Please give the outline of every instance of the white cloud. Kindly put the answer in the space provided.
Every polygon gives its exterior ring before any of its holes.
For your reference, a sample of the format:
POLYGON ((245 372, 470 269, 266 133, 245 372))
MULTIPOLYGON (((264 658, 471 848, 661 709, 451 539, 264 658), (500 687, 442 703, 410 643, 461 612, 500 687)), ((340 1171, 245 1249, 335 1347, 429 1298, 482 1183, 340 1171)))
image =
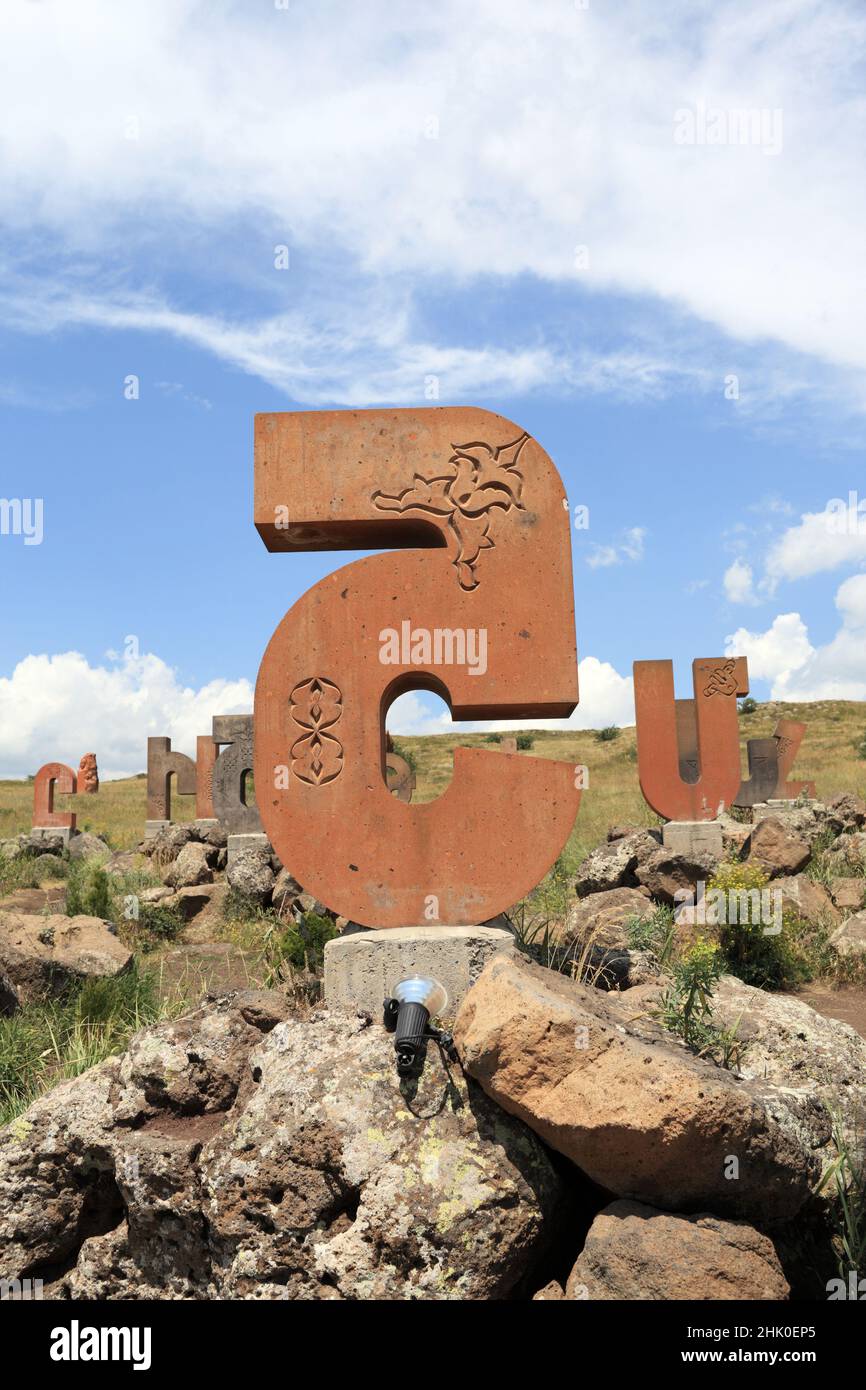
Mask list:
POLYGON ((0 776, 26 777, 48 761, 62 761, 75 768, 84 752, 96 752, 102 777, 128 776, 146 769, 146 740, 149 735, 171 736, 175 748, 194 756, 197 735, 210 732, 212 714, 252 711, 254 689, 248 680, 215 679, 198 689, 183 686, 171 668, 153 653, 93 667, 80 653, 69 652, 55 655, 31 655, 19 662, 9 677, 0 678, 0 776))
POLYGON ((769 549, 766 565, 766 587, 772 592, 781 580, 795 580, 866 561, 866 517, 856 511, 847 512, 848 499, 829 499, 822 512, 804 513, 799 523, 786 529, 769 549), (839 505, 845 500, 845 512, 841 515, 839 505))
POLYGON ((750 604, 757 601, 753 589, 753 571, 750 565, 741 559, 736 559, 724 573, 723 584, 726 597, 731 603, 750 604))
POLYGON ((771 698, 779 700, 812 701, 827 699, 866 700, 866 574, 849 577, 839 586, 835 601, 842 618, 841 625, 830 642, 818 648, 812 647, 806 627, 798 613, 779 615, 765 633, 753 633, 742 628, 726 639, 726 653, 744 655, 748 658, 750 675, 768 680, 771 685, 771 698))
POLYGON ((771 681, 774 690, 789 679, 791 673, 801 667, 813 654, 806 627, 798 613, 788 613, 775 618, 770 628, 763 633, 757 633, 741 628, 725 639, 726 655, 739 655, 747 657, 750 677, 771 681))
POLYGON ((632 527, 625 531, 618 543, 605 545, 596 544, 586 557, 586 564, 592 568, 607 567, 628 561, 633 562, 641 561, 644 554, 644 539, 646 535, 646 529, 641 527, 632 527))
MULTIPOLYGON (((29 234, 41 250, 52 238, 90 264, 144 266, 152 281, 191 247, 201 269, 210 264, 222 295, 226 280, 276 298, 269 248, 284 241, 301 256, 335 255, 376 294, 399 279, 464 286, 475 277, 533 276, 565 286, 651 299, 746 344, 775 344, 844 369, 865 369, 866 240, 858 65, 866 39, 866 16, 856 3, 782 0, 750 10, 737 3, 577 7, 562 0, 493 0, 408 7, 372 0, 366 5, 215 6, 202 0, 149 0, 145 6, 78 0, 76 4, 17 4, 0 8, 0 44, 6 60, 0 107, 0 213, 13 234, 29 234), (785 137, 779 154, 754 146, 675 143, 675 112, 702 102, 720 109, 781 109, 785 137), (244 227, 242 264, 227 250, 228 234, 244 227), (588 247, 589 264, 578 268, 575 246, 588 247)), ((298 325, 270 314, 246 326, 173 310, 163 324, 267 379, 307 388, 297 399, 314 403, 320 362, 291 361, 298 325)), ((531 343, 476 349, 464 361, 455 342, 441 349, 462 390, 531 388, 542 372, 558 387, 571 379, 556 372, 559 354, 531 343)), ((576 364, 598 390, 627 374, 644 390, 681 373, 694 380, 686 349, 675 359, 631 345, 576 364)), ((395 373, 436 372, 431 350, 403 329, 395 373)), ((406 398, 375 369, 355 387, 360 399, 406 398)), ((84 272, 83 289, 102 324, 117 294, 84 272)), ((803 369, 791 390, 807 389, 815 374, 803 369)), ((744 403, 754 387, 748 370, 740 376, 744 403)), ((158 312, 137 325, 159 327, 158 312)))

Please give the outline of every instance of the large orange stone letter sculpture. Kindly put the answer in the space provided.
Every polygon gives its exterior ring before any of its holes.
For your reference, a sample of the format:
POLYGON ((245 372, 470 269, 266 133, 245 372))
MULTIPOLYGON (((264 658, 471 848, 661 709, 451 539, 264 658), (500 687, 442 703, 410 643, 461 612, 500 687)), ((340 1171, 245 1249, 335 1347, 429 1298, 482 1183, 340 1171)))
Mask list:
POLYGON ((287 612, 268 645, 259 671, 255 703, 255 782, 262 823, 277 853, 303 885, 334 911, 369 927, 480 923, 516 902, 542 878, 567 840, 580 804, 574 769, 568 764, 482 749, 456 748, 452 783, 436 801, 411 805, 388 793, 385 716, 394 696, 413 688, 435 689, 448 703, 455 719, 568 716, 578 699, 569 520, 561 479, 543 448, 511 421, 479 409, 432 409, 264 414, 256 417, 255 524, 269 551, 390 548, 392 552, 358 560, 322 579, 287 612), (485 658, 470 665, 465 652, 485 650, 485 658))
POLYGON ((639 780, 644 799, 660 816, 677 821, 710 821, 733 802, 741 786, 741 773, 737 698, 748 693, 748 674, 746 658, 721 658, 694 660, 693 665, 694 700, 675 700, 672 662, 668 660, 640 661, 633 663, 639 780))

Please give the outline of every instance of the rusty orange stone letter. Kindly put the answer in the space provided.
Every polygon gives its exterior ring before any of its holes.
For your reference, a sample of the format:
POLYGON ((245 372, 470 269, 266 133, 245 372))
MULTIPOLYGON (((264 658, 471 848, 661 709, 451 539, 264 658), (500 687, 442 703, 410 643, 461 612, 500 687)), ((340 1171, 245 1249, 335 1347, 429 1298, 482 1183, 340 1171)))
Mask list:
POLYGON ((675 821, 710 821, 734 801, 741 786, 741 774, 737 698, 748 693, 748 675, 746 658, 696 659, 693 664, 694 701, 676 701, 674 695, 673 664, 668 660, 634 662, 634 678, 639 782, 646 801, 659 815, 675 821))
POLYGON ((263 414, 255 420, 255 524, 269 551, 387 548, 391 552, 363 558, 328 575, 302 596, 277 627, 262 660, 255 697, 255 784, 261 819, 276 852, 302 884, 334 911, 369 927, 481 923, 516 902, 542 878, 568 838, 581 798, 571 764, 477 748, 456 748, 452 783, 437 800, 417 806, 388 793, 385 716, 395 696, 417 687, 436 691, 449 704, 454 719, 567 717, 578 700, 569 522, 561 479, 538 442, 506 418, 478 409, 427 409, 263 414))

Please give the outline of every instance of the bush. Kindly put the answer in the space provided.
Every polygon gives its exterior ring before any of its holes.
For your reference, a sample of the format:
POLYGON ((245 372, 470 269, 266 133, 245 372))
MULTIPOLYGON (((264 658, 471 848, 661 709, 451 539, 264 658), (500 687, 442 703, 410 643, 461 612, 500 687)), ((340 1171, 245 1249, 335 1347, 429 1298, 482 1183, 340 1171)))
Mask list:
POLYGON ((393 753, 402 758, 413 772, 417 772, 417 758, 414 752, 392 739, 392 747, 393 753))
POLYGON ((671 957, 676 939, 676 928, 673 908, 661 904, 648 916, 633 915, 626 920, 625 926, 629 949, 650 951, 656 959, 660 967, 665 967, 671 957))
POLYGON ((532 748, 534 743, 534 735, 527 732, 521 732, 516 735, 516 746, 518 751, 526 751, 532 748))
POLYGON ((690 1050, 727 1068, 737 1067, 744 1048, 736 1040, 735 1029, 719 1029, 713 1025, 711 997, 715 985, 725 968, 725 962, 718 944, 699 937, 692 947, 672 968, 672 985, 661 998, 655 1015, 668 1030, 681 1038, 690 1050))
POLYGON ((502 740, 502 735, 497 733, 490 733, 484 736, 484 742, 491 744, 500 744, 502 740))
POLYGON ((274 920, 265 933, 265 953, 268 987, 289 980, 295 972, 317 975, 323 971, 325 944, 337 935, 336 927, 331 918, 308 912, 299 923, 284 923, 274 920))
POLYGON ((719 943, 727 970, 747 983, 769 991, 789 988, 808 976, 809 972, 797 950, 793 920, 785 914, 779 923, 767 920, 766 905, 767 876, 758 866, 734 862, 720 864, 707 886, 708 895, 715 890, 725 894, 724 921, 719 924, 719 943))
POLYGON ((748 716, 757 712, 758 708, 758 703, 753 697, 747 697, 740 701, 738 707, 740 714, 748 716))
POLYGON ((866 733, 864 733, 862 737, 855 739, 853 747, 854 745, 857 757, 861 759, 866 759, 866 733))
POLYGON ((620 730, 618 726, 607 726, 595 732, 596 741, 602 742, 615 741, 620 735, 620 730))
POLYGON ((111 920, 115 916, 112 886, 106 873, 97 863, 86 861, 71 861, 67 878, 65 913, 70 916, 85 915, 111 920))

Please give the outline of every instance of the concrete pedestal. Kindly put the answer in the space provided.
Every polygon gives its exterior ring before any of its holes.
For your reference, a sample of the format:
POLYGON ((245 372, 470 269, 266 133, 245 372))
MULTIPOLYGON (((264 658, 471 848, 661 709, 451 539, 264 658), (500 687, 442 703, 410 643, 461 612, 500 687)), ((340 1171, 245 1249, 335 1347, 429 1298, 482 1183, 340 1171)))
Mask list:
POLYGON ((49 826, 47 827, 34 827, 28 832, 31 838, 36 839, 42 839, 48 837, 53 838, 60 837, 64 845, 68 847, 73 831, 70 827, 66 827, 49 826))
POLYGON ((171 826, 172 822, 168 820, 146 820, 145 825, 144 840, 152 839, 171 826))
POLYGON ((662 828, 662 841, 665 848, 671 852, 692 859, 697 856, 710 855, 718 859, 723 858, 723 837, 721 824, 717 821, 697 822, 683 822, 669 821, 662 828))
POLYGON ((229 834, 227 841, 227 865, 231 866, 238 854, 251 849, 263 851, 268 854, 272 853, 272 847, 265 833, 245 833, 243 834, 229 834))
POLYGON ((433 976, 446 988, 449 1001, 444 1017, 452 1020, 462 999, 487 962, 496 954, 515 954, 514 937, 509 932, 487 927, 433 927, 425 926, 356 932, 330 940, 324 949, 325 1001, 328 1007, 354 1012, 361 1009, 380 1019, 384 999, 390 996, 399 981, 416 974, 433 976))

